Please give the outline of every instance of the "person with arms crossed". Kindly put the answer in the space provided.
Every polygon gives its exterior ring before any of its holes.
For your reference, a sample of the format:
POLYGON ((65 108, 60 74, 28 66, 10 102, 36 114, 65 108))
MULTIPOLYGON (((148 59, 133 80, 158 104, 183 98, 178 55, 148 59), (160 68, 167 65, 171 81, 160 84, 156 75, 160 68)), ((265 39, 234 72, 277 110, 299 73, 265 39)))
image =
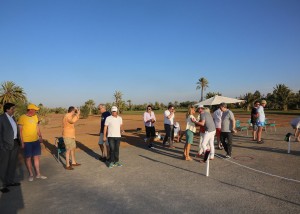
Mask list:
POLYGON ((174 126, 175 110, 173 105, 169 105, 167 110, 164 113, 164 122, 165 136, 163 140, 163 145, 165 146, 167 141, 169 141, 169 148, 176 148, 173 146, 174 134, 174 126))
POLYGON ((153 143, 155 136, 155 128, 154 123, 156 122, 156 118, 154 112, 152 110, 152 106, 150 105, 148 105, 146 111, 147 112, 144 112, 143 118, 146 131, 146 138, 147 138, 146 142, 149 148, 154 148, 153 143))
POLYGON ((5 103, 3 107, 3 113, 0 117, 0 181, 3 185, 0 185, 0 190, 3 194, 9 192, 8 186, 18 186, 21 184, 14 181, 15 177, 16 168, 18 157, 18 153, 20 145, 20 140, 19 129, 15 120, 14 115, 15 108, 15 104, 11 103, 5 103))

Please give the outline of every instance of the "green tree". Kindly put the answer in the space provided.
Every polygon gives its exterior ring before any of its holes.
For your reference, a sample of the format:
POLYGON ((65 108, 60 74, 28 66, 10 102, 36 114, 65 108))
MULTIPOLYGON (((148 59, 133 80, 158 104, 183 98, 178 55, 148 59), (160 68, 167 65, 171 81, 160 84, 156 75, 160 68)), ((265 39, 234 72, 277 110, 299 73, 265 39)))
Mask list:
POLYGON ((200 102, 203 101, 203 94, 205 89, 209 87, 208 84, 208 80, 207 80, 203 77, 201 77, 196 84, 197 84, 196 90, 201 89, 201 97, 200 102))
POLYGON ((222 94, 218 92, 208 92, 206 95, 206 99, 208 99, 215 96, 216 95, 222 96, 222 94))
POLYGON ((128 104, 128 108, 131 112, 132 108, 132 101, 131 100, 127 100, 128 104))
POLYGON ((256 100, 258 100, 262 97, 261 96, 259 91, 255 91, 253 95, 251 92, 250 92, 243 96, 240 96, 240 100, 241 99, 245 101, 243 104, 244 108, 246 108, 247 111, 251 111, 250 110, 256 100))
POLYGON ((91 99, 85 102, 85 106, 87 107, 88 111, 88 115, 91 115, 92 113, 92 111, 95 107, 95 102, 91 99))
POLYGON ((121 113, 125 110, 126 106, 125 101, 122 100, 122 96, 123 96, 122 92, 118 91, 115 91, 114 96, 115 100, 114 105, 116 105, 117 106, 120 113, 121 113))
POLYGON ((291 101, 292 100, 290 100, 292 96, 292 92, 288 87, 283 84, 279 84, 274 88, 273 94, 275 98, 275 100, 279 105, 280 109, 284 110, 282 111, 286 111, 288 110, 288 106, 291 101))
POLYGON ((24 103, 27 101, 26 94, 22 88, 18 86, 13 82, 12 81, 8 81, 3 83, 2 84, 0 90, 0 104, 2 107, 5 103, 9 102, 18 104, 19 102, 24 103))

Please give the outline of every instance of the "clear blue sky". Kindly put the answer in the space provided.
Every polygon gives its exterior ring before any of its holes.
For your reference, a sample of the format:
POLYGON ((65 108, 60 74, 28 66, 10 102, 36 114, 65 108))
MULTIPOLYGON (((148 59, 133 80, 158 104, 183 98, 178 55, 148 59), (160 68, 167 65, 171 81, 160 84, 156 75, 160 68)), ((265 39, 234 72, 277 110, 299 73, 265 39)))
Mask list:
POLYGON ((139 104, 158 101, 165 103, 177 101, 198 101, 200 97, 200 90, 196 90, 196 83, 200 77, 205 77, 209 82, 209 87, 205 92, 219 92, 225 96, 236 97, 257 90, 264 94, 272 92, 276 84, 284 84, 295 92, 299 91, 300 72, 300 0, 294 0, 0 0, 0 82, 13 81, 24 89, 30 102, 41 103, 49 107, 80 105, 91 98, 97 103, 113 102, 114 91, 122 91, 125 102, 129 99, 135 104, 139 104))

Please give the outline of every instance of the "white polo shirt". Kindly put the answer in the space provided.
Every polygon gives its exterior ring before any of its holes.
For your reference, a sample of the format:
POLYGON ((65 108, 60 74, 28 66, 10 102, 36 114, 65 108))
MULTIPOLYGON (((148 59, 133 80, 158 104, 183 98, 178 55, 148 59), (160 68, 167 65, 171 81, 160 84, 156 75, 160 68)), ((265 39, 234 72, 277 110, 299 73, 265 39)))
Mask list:
POLYGON ((104 125, 107 126, 108 130, 108 134, 107 137, 121 137, 121 132, 122 118, 119 116, 115 117, 111 115, 107 117, 104 125))

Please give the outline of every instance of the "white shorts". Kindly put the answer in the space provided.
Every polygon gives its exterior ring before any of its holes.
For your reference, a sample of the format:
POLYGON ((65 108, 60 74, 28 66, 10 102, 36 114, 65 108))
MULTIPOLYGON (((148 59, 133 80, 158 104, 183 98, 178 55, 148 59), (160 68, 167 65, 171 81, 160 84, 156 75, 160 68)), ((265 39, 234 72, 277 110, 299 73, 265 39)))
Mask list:
MULTIPOLYGON (((98 144, 103 145, 104 144, 103 139, 104 134, 102 133, 100 133, 100 136, 98 144)), ((107 138, 106 142, 105 142, 107 146, 109 145, 108 142, 108 138, 107 138)))

